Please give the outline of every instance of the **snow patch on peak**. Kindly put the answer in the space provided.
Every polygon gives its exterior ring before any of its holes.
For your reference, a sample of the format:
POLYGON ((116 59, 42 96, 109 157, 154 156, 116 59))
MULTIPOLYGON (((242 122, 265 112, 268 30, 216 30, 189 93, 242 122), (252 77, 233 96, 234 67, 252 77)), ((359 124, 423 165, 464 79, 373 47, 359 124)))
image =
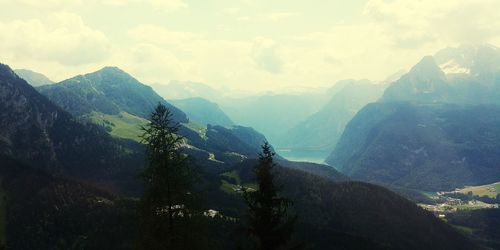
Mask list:
POLYGON ((470 68, 464 66, 459 64, 459 63, 452 59, 450 59, 450 60, 446 62, 439 65, 439 67, 446 75, 453 74, 470 74, 471 70, 470 68))

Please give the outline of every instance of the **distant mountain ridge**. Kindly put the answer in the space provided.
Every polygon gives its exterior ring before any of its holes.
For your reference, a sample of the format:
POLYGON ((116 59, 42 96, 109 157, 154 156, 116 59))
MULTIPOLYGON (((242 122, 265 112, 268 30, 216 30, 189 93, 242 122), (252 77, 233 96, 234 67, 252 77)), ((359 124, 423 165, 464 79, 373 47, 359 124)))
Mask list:
MULTIPOLYGON (((248 129, 250 137, 238 137, 241 133, 243 127, 206 126, 189 120, 184 112, 161 97, 150 87, 141 83, 127 73, 115 67, 106 67, 98 71, 74 77, 55 84, 38 88, 39 92, 78 118, 100 125, 111 131, 119 126, 118 122, 125 123, 127 131, 122 134, 121 138, 136 139, 140 134, 140 123, 146 121, 158 103, 164 104, 172 111, 174 122, 180 123, 181 127, 179 132, 186 140, 185 150, 193 155, 207 166, 226 166, 250 157, 256 157, 260 149, 260 145, 267 140, 263 135, 252 129, 248 129)), ((203 101, 193 107, 206 110, 195 110, 200 114, 211 112, 216 115, 222 115, 214 104, 203 101)))
POLYGON ((193 98, 170 100, 171 103, 185 112, 190 119, 204 124, 219 125, 228 127, 236 124, 221 110, 218 104, 205 99, 200 97, 193 97, 193 98))
POLYGON ((375 103, 367 106, 350 122, 336 148, 327 160, 327 162, 352 178, 366 181, 379 182, 410 188, 439 191, 452 189, 466 185, 472 185, 490 183, 500 180, 500 168, 497 163, 500 159, 500 108, 493 106, 464 106, 436 104, 432 105, 421 105, 405 103, 375 103))
POLYGON ((434 58, 430 56, 425 57, 411 69, 408 73, 404 75, 398 80, 392 83, 383 94, 382 101, 400 101, 421 102, 432 103, 449 101, 449 87, 445 75, 437 65, 434 58))
POLYGON ((278 94, 269 92, 258 94, 249 94, 238 96, 232 96, 222 90, 216 89, 202 83, 186 81, 172 81, 165 85, 161 84, 155 84, 151 86, 162 96, 173 103, 180 99, 189 99, 202 98, 217 103, 220 108, 228 117, 235 124, 251 127, 265 134, 272 144, 277 145, 281 145, 285 140, 286 132, 300 122, 306 117, 318 111, 329 99, 336 91, 340 90, 341 84, 325 91, 313 91, 301 93, 285 94, 278 94))
POLYGON ((500 54, 497 48, 487 45, 475 47, 466 46, 453 49, 446 49, 437 53, 435 57, 425 57, 407 73, 388 87, 379 102, 365 106, 348 124, 345 131, 334 150, 326 161, 352 178, 368 181, 378 182, 425 190, 447 190, 466 185, 484 184, 500 180, 499 154, 500 122, 500 68, 496 61, 500 62, 500 54), (452 71, 448 67, 448 73, 442 72, 444 68, 456 63, 452 71))
POLYGON ((238 98, 227 98, 222 100, 218 103, 226 114, 237 124, 251 127, 265 134, 273 145, 281 145, 284 139, 286 132, 300 122, 306 117, 316 112, 328 101, 328 97, 326 93, 318 93, 295 94, 266 94, 259 96, 254 96, 238 98))
POLYGON ((331 152, 335 146, 343 131, 345 126, 357 112, 360 109, 367 104, 375 101, 381 96, 386 85, 373 83, 367 80, 346 80, 335 84, 342 85, 337 91, 331 91, 333 95, 328 103, 318 112, 308 117, 303 121, 287 132, 285 146, 297 149, 311 149, 331 152))
POLYGON ((489 45, 466 45, 456 48, 448 48, 437 52, 435 56, 429 56, 425 57, 417 64, 412 68, 410 72, 393 83, 385 92, 382 101, 404 101, 424 103, 452 103, 468 105, 479 104, 500 104, 500 49, 489 45))
POLYGON ((478 45, 468 44, 457 47, 449 47, 438 52, 434 56, 435 59, 439 66, 445 74, 452 77, 456 76, 465 75, 477 76, 482 75, 485 80, 492 74, 496 74, 500 68, 500 49, 494 46, 487 44, 478 45))
POLYGON ((53 84, 54 82, 44 75, 40 73, 27 69, 15 69, 14 72, 19 76, 25 80, 31 85, 35 87, 46 85, 53 84))
POLYGON ((151 110, 159 103, 166 105, 172 112, 174 119, 179 122, 187 122, 187 117, 183 112, 166 101, 152 90, 152 88, 141 83, 125 72, 116 67, 106 67, 98 71, 91 73, 74 77, 52 85, 38 87, 39 92, 46 96, 52 101, 71 113, 76 116, 88 114, 93 111, 98 111, 107 114, 118 114, 121 110, 142 118, 148 118, 151 110))
MULTIPOLYGON (((104 248, 109 249, 117 247, 127 249, 134 248, 134 238, 139 232, 136 215, 137 196, 121 200, 115 196, 86 184, 66 179, 61 173, 76 171, 94 184, 110 178, 121 186, 131 187, 130 179, 137 181, 137 173, 144 159, 142 154, 132 153, 141 149, 130 147, 137 143, 113 139, 99 127, 78 122, 69 114, 40 94, 6 66, 0 64, 0 137, 2 154, 8 154, 7 159, 0 155, 1 168, 0 176, 7 178, 5 182, 8 206, 7 229, 13 248, 30 249, 104 248), (61 166, 63 172, 53 171, 59 175, 54 176, 43 171, 34 171, 17 160, 30 162, 34 167, 61 166)), ((476 247, 466 238, 440 220, 409 201, 383 188, 370 184, 355 182, 346 182, 346 177, 325 165, 294 163, 287 167, 287 163, 276 158, 279 164, 276 168, 276 180, 284 186, 283 192, 294 201, 294 208, 301 213, 296 226, 296 234, 303 238, 314 249, 337 247, 351 249, 471 249, 476 247), (322 173, 325 177, 315 175, 322 173)), ((251 128, 236 126, 229 128, 218 126, 196 127, 195 123, 182 124, 181 133, 187 137, 190 144, 184 146, 196 158, 196 153, 205 154, 203 166, 214 172, 208 173, 202 171, 210 186, 210 202, 218 204, 217 210, 230 211, 243 202, 240 194, 233 195, 224 193, 220 190, 222 172, 241 173, 241 179, 248 183, 254 181, 254 167, 257 160, 248 160, 248 156, 256 156, 261 142, 266 138, 251 128), (211 168, 211 163, 218 167, 211 168)), ((230 242, 234 239, 225 226, 219 233, 230 242)), ((225 222, 234 224, 240 221, 232 219, 225 222)), ((122 102, 116 101, 116 106, 121 109, 122 102)))

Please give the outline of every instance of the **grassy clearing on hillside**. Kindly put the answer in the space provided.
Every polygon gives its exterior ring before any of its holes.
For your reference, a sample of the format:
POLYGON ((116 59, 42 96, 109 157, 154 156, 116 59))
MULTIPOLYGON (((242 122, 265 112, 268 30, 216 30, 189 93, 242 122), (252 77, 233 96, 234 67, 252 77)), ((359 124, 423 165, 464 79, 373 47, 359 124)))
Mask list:
POLYGON ((500 181, 496 183, 479 186, 473 186, 467 187, 457 190, 458 192, 466 194, 471 191, 474 195, 483 196, 487 196, 492 198, 496 198, 496 197, 500 192, 500 181))
POLYGON ((427 197, 430 198, 434 198, 432 197, 436 196, 436 192, 433 192, 421 191, 421 195, 422 194, 427 197))
MULTIPOLYGON (((111 115, 105 114, 98 112, 92 112, 89 116, 89 120, 93 123, 106 127, 111 135, 117 137, 121 138, 130 139, 140 142, 140 136, 142 133, 141 126, 147 124, 147 120, 130 114, 126 112, 122 112, 117 115, 111 115)), ((206 139, 206 128, 204 125, 194 122, 190 121, 189 123, 183 125, 187 128, 192 130, 198 133, 202 138, 206 139)))
POLYGON ((206 134, 207 129, 205 125, 201 124, 198 123, 193 121, 189 121, 189 123, 184 124, 185 127, 192 130, 196 132, 200 135, 201 138, 206 139, 207 139, 206 134))
POLYGON ((220 187, 221 190, 227 193, 236 193, 236 190, 238 190, 238 185, 235 185, 230 183, 225 180, 221 180, 222 184, 220 187))
POLYGON ((484 209, 491 208, 491 206, 495 206, 481 201, 469 201, 469 202, 459 205, 453 206, 458 210, 471 210, 484 209))
POLYGON ((92 112, 89 117, 92 122, 106 127, 111 129, 110 134, 117 137, 135 140, 136 141, 140 141, 141 130, 141 126, 146 124, 147 120, 130 114, 122 111, 119 115, 109 115, 101 113, 96 112, 92 112))
POLYGON ((232 170, 234 171, 226 172, 225 172, 220 175, 226 176, 235 180, 237 184, 241 184, 241 180, 239 175, 237 171, 236 170, 232 170))
POLYGON ((239 175, 237 171, 233 170, 234 171, 225 172, 219 175, 226 177, 232 181, 223 180, 221 181, 222 183, 220 187, 221 190, 227 193, 231 193, 232 194, 236 193, 241 192, 242 188, 246 188, 250 191, 255 190, 257 190, 258 186, 257 183, 242 183, 239 175))

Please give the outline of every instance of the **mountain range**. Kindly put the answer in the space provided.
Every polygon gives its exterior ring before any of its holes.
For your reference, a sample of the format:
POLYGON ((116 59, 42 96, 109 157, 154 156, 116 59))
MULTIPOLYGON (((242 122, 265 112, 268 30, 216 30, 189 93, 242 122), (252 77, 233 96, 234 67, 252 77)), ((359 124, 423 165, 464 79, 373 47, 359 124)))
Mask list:
POLYGON ((200 97, 195 97, 191 98, 173 100, 170 100, 171 103, 186 113, 190 120, 196 121, 206 125, 207 124, 226 126, 226 127, 231 126, 235 124, 221 109, 218 104, 205 99, 200 97))
MULTIPOLYGON (((300 122, 306 117, 318 111, 330 98, 338 88, 333 88, 326 91, 312 91, 307 93, 289 94, 261 93, 263 94, 248 94, 240 96, 236 96, 228 95, 222 90, 215 89, 203 83, 173 81, 166 85, 154 84, 153 88, 166 99, 174 103, 183 102, 179 99, 189 100, 192 103, 199 98, 209 101, 218 105, 223 113, 235 124, 251 127, 265 134, 271 143, 281 146, 281 144, 284 140, 285 132, 293 127, 300 122)), ((206 115, 207 111, 201 112, 199 108, 197 114, 192 114, 198 117, 206 115)), ((221 112, 217 111, 219 116, 221 112)))
MULTIPOLYGON (((207 194, 207 209, 215 209, 228 216, 241 217, 244 213, 242 196, 229 187, 255 183, 253 169, 260 146, 266 138, 252 128, 237 126, 201 125, 188 119, 184 112, 165 101, 153 91, 117 68, 105 68, 97 72, 75 77, 62 82, 38 88, 39 93, 5 65, 0 66, 1 162, 2 192, 7 192, 7 247, 22 249, 115 248, 132 249, 138 228, 135 222, 135 208, 141 189, 136 176, 144 160, 141 143, 114 135, 105 127, 87 118, 95 114, 119 117, 125 113, 145 120, 157 101, 169 106, 182 126, 180 132, 186 139, 183 148, 203 169, 200 183, 207 194)), ((350 181, 347 177, 326 165, 284 161, 276 157, 280 165, 276 169, 277 179, 284 192, 295 201, 295 208, 300 216, 297 225, 297 238, 313 249, 325 249, 334 245, 342 249, 469 249, 477 247, 472 242, 445 223, 408 200, 384 188, 371 184, 350 181)), ((237 226, 236 220, 215 220, 209 226, 214 237, 219 237, 228 249, 234 249, 235 238, 226 232, 237 226)))
POLYGON ((166 105, 171 111, 173 115, 173 119, 178 122, 186 122, 187 118, 185 114, 177 108, 167 102, 161 97, 150 87, 141 83, 125 72, 115 67, 106 67, 98 71, 91 73, 74 77, 55 84, 38 87, 38 91, 42 94, 46 96, 52 101, 75 116, 87 115, 93 111, 111 115, 116 115, 121 112, 125 112, 143 118, 147 119, 152 109, 159 103, 166 105))
POLYGON ((306 118, 286 133, 283 146, 296 149, 306 149, 331 153, 343 131, 345 126, 359 110, 367 104, 376 101, 382 94, 386 85, 373 83, 367 80, 346 80, 336 83, 339 89, 338 91, 331 91, 332 96, 329 102, 325 105, 316 113, 306 118))
POLYGON ((361 180, 393 184, 426 190, 448 190, 467 185, 483 184, 500 180, 500 169, 498 165, 498 139, 500 135, 500 109, 498 103, 500 92, 500 70, 499 66, 500 54, 498 49, 490 46, 463 46, 458 48, 451 48, 438 52, 435 57, 429 56, 425 57, 400 79, 390 84, 379 101, 364 107, 348 124, 345 131, 327 162, 349 176, 361 180))
MULTIPOLYGON (((255 130, 247 130, 244 137, 240 137, 243 127, 206 126, 207 116, 200 115, 189 118, 195 119, 199 118, 203 121, 190 120, 184 112, 161 97, 150 87, 138 81, 127 73, 116 67, 106 67, 95 72, 77 76, 55 84, 42 86, 37 88, 40 93, 83 122, 94 124, 101 126, 112 135, 118 138, 140 140, 141 128, 147 121, 151 112, 158 103, 162 103, 169 108, 173 115, 173 120, 181 125, 180 133, 186 140, 185 150, 196 156, 198 161, 211 165, 230 164, 257 154, 260 149, 260 144, 267 139, 255 130)), ((181 102, 181 106, 186 104, 191 115, 203 113, 198 105, 206 105, 207 101, 199 100, 181 102)), ((224 118, 224 113, 217 109, 217 104, 208 103, 212 106, 204 106, 206 111, 224 118)), ((233 125, 226 121, 225 125, 233 125)))
POLYGON ((14 72, 19 76, 25 80, 31 85, 35 87, 52 84, 55 83, 43 74, 26 69, 15 69, 14 72))
POLYGON ((266 93, 241 97, 235 97, 227 96, 222 92, 202 83, 172 81, 167 85, 152 85, 156 89, 161 90, 162 96, 185 111, 192 118, 203 123, 208 123, 226 126, 234 123, 252 127, 264 133, 274 145, 292 156, 297 156, 308 151, 321 152, 323 159, 332 151, 346 124, 358 110, 368 103, 378 99, 387 85, 383 83, 373 83, 367 80, 344 80, 336 83, 331 87, 323 90, 292 94, 280 94, 266 93), (210 116, 217 117, 217 119, 210 119, 210 116), (227 115, 227 119, 222 117, 227 115))
POLYGON ((285 132, 292 128, 306 117, 318 111, 327 101, 329 96, 323 92, 310 92, 312 93, 294 94, 266 94, 255 96, 236 98, 226 98, 220 101, 219 104, 225 112, 235 123, 252 127, 263 133, 269 138, 270 142, 276 145, 281 145, 284 138, 285 132))

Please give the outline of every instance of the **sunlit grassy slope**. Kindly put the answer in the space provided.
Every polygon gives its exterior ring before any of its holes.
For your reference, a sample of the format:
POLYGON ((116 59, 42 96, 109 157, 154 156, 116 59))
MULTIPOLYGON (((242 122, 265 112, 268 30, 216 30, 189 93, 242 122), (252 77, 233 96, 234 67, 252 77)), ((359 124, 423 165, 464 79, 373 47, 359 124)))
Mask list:
POLYGON ((205 139, 207 138, 206 135, 207 128, 206 126, 195 121, 191 121, 191 119, 189 122, 184 124, 185 127, 196 132, 200 135, 201 138, 205 139))
POLYGON ((487 196, 492 198, 496 198, 496 197, 500 192, 500 181, 496 183, 479 186, 472 186, 463 188, 458 190, 458 192, 466 194, 471 191, 474 195, 483 196, 487 196))
POLYGON ((130 114, 126 112, 121 112, 117 115, 110 115, 97 112, 92 112, 89 116, 91 122, 104 126, 110 129, 110 134, 117 137, 131 139, 136 141, 140 141, 141 130, 141 126, 146 124, 147 120, 130 114))
MULTIPOLYGON (((88 117, 91 122, 105 127, 107 128, 109 133, 113 136, 121 138, 131 139, 136 141, 140 141, 141 130, 141 126, 145 125, 148 121, 147 120, 137 116, 135 116, 126 112, 121 112, 117 115, 111 115, 105 114, 98 112, 91 112, 88 117)), ((198 133, 202 138, 206 138, 206 126, 193 121, 189 121, 189 123, 182 124, 187 128, 192 130, 198 133)))
POLYGON ((235 170, 231 171, 225 172, 219 175, 227 178, 222 180, 222 184, 220 187, 221 190, 227 193, 237 193, 242 187, 246 188, 250 190, 255 190, 259 187, 257 187, 257 183, 242 183, 242 181, 240 177, 238 172, 235 170))

